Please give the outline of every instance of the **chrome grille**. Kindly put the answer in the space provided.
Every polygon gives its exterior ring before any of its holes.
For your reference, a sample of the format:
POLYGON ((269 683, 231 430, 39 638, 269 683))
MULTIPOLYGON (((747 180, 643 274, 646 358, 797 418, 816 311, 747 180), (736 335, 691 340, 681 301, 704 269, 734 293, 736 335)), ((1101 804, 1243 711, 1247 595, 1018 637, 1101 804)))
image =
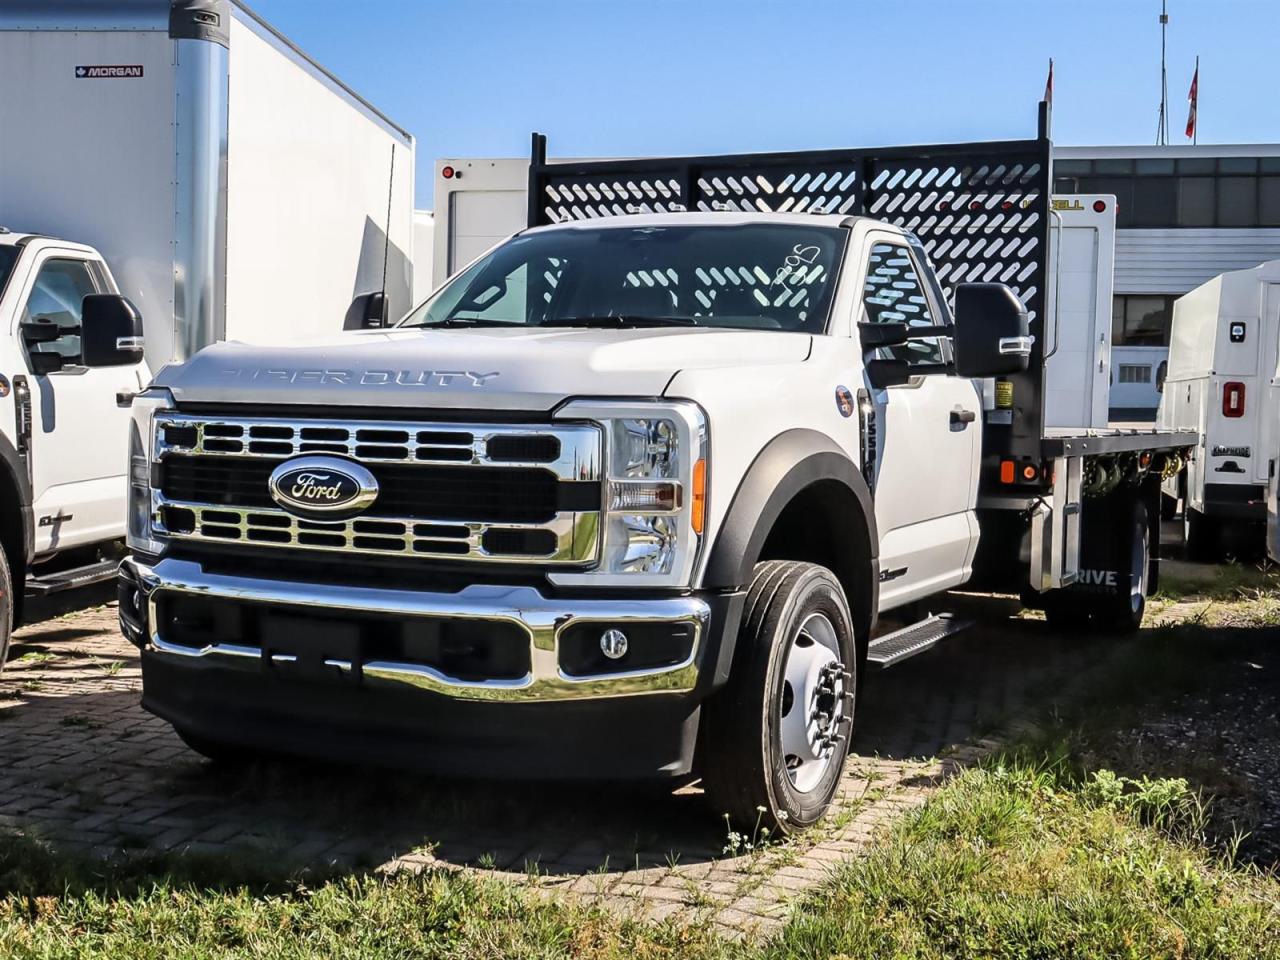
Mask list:
POLYGON ((153 521, 159 533, 176 539, 312 550, 464 560, 586 565, 596 560, 600 536, 601 432, 592 424, 518 425, 299 420, 163 413, 155 421, 156 482, 153 487, 153 521), (359 516, 338 522, 297 517, 271 501, 265 480, 275 466, 297 455, 327 454, 363 463, 379 477, 381 498, 359 516))

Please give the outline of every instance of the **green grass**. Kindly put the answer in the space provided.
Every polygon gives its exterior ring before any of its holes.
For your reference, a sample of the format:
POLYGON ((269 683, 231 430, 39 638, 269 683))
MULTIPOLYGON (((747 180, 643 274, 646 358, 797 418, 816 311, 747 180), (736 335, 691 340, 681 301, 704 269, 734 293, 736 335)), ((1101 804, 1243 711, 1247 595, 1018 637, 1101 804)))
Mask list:
POLYGON ((1020 766, 971 770, 900 824, 890 839, 863 862, 846 865, 829 888, 809 901, 765 954, 777 958, 824 956, 918 958, 1030 958, 1280 957, 1280 886, 1274 878, 1236 868, 1207 852, 1196 839, 1205 817, 1200 803, 1179 781, 1126 782, 1103 776, 1082 783, 1049 769, 1020 766))
POLYGON ((273 876, 267 865, 174 856, 135 860, 110 870, 62 857, 31 841, 9 840, 0 850, 0 957, 93 957, 436 958, 565 957, 610 960, 676 957, 694 960, 797 960, 810 957, 975 958, 1280 958, 1280 884, 1272 877, 1236 867, 1200 844, 1205 809, 1182 781, 1130 781, 1102 774, 1081 780, 1060 767, 1013 765, 970 770, 898 822, 864 859, 847 862, 829 882, 803 901, 783 930, 765 941, 726 941, 703 919, 651 924, 622 919, 595 907, 546 900, 485 875, 439 872, 420 875, 273 876))

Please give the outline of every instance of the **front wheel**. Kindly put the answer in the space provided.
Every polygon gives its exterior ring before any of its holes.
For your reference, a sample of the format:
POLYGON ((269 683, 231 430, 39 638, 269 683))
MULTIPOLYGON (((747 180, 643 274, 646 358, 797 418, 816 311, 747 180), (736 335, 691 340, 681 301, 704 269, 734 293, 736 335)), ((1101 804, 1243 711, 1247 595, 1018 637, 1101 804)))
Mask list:
POLYGON ((8 654, 14 622, 14 605, 12 592, 15 586, 7 556, 4 550, 0 547, 0 671, 4 667, 8 654))
POLYGON ((766 827, 773 836, 802 830, 819 820, 836 794, 849 746, 855 705, 857 657, 851 617, 842 587, 830 571, 817 565, 793 561, 770 561, 756 565, 738 640, 739 652, 728 685, 706 705, 702 746, 703 781, 711 808, 750 832, 766 827))

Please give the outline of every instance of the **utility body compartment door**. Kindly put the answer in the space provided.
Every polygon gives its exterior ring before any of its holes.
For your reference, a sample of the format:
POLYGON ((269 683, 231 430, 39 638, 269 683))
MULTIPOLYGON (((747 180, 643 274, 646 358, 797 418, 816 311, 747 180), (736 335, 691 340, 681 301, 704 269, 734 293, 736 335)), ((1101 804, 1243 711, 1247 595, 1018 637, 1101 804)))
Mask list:
MULTIPOLYGON (((976 505, 981 443, 981 396, 977 382, 933 371, 912 378, 910 383, 869 391, 877 423, 872 479, 880 546, 880 610, 886 610, 957 586, 969 579, 978 536, 976 505)), ((940 300, 922 257, 897 236, 870 234, 858 322, 935 326, 949 323, 946 307, 940 300)), ((913 341, 902 347, 883 348, 866 356, 903 360, 922 369, 951 360, 951 343, 946 337, 913 341)))

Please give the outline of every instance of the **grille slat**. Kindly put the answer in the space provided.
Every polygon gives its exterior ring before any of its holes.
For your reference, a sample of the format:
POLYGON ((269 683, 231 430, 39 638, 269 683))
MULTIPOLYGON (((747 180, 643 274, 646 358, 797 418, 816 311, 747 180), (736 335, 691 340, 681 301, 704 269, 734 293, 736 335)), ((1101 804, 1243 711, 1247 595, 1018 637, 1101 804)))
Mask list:
MULTIPOLYGON (((546 470, 523 468, 481 468, 416 465, 403 467, 373 462, 367 465, 379 482, 379 495, 362 517, 398 517, 491 522, 547 522, 559 512, 560 486, 576 486, 575 482, 562 483, 546 470)), ((169 500, 232 504, 248 508, 274 506, 268 487, 268 477, 283 459, 172 456, 164 459, 161 474, 161 492, 169 500)))
POLYGON ((589 424, 546 427, 511 425, 489 427, 368 421, 342 423, 168 413, 157 417, 158 486, 154 494, 156 519, 173 537, 269 546, 391 555, 585 565, 595 559, 598 548, 601 501, 599 429, 589 424), (278 465, 304 453, 330 453, 359 462, 375 475, 379 488, 377 499, 354 519, 335 521, 304 520, 282 509, 269 494, 269 477, 278 465))

